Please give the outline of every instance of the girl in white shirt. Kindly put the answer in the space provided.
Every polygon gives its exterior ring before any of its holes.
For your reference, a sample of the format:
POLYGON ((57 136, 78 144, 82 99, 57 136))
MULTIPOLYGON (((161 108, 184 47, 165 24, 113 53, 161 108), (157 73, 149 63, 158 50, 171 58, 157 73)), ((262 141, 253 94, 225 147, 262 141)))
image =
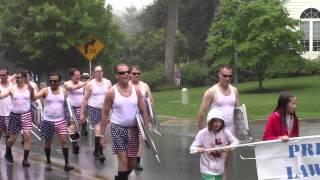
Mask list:
POLYGON ((202 180, 222 180, 223 176, 227 177, 227 169, 225 169, 224 165, 225 157, 224 159, 225 153, 229 150, 222 150, 207 152, 205 152, 205 148, 206 149, 225 146, 230 145, 235 145, 240 142, 233 136, 231 132, 225 129, 224 118, 223 114, 221 110, 216 108, 214 108, 209 111, 207 118, 207 127, 199 131, 195 139, 190 148, 191 151, 196 151, 201 153, 200 162, 200 168, 202 180))

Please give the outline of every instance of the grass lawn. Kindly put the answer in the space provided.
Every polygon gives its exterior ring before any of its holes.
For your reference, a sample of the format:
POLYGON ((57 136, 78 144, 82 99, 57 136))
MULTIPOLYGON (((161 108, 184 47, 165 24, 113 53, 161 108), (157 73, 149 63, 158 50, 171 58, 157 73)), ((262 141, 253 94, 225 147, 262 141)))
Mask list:
MULTIPOLYGON (((314 76, 310 77, 304 77, 280 79, 264 80, 264 86, 265 90, 262 92, 257 91, 258 82, 247 82, 238 84, 238 88, 240 92, 240 102, 246 104, 248 115, 249 113, 249 119, 266 119, 268 115, 272 112, 276 105, 279 92, 284 91, 291 91, 297 98, 297 114, 299 118, 320 117, 320 76, 314 76)), ((155 101, 156 110, 159 115, 166 115, 184 118, 196 118, 204 92, 208 87, 196 88, 188 89, 189 95, 189 105, 181 105, 181 90, 174 90, 158 92, 154 92, 153 94, 155 101)))

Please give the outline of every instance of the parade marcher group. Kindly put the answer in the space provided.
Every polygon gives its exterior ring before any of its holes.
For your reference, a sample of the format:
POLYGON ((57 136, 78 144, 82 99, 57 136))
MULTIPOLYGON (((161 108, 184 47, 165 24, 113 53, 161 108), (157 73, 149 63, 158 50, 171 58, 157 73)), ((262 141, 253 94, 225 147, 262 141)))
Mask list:
MULTIPOLYGON (((6 147, 5 158, 8 163, 13 164, 14 158, 12 148, 19 134, 23 135, 23 153, 22 167, 30 167, 28 159, 31 147, 32 131, 32 122, 31 103, 36 101, 43 105, 43 115, 41 123, 41 136, 45 140, 44 151, 46 158, 46 171, 52 171, 51 152, 51 147, 55 134, 57 134, 64 159, 64 170, 69 171, 75 168, 69 164, 68 131, 68 124, 70 123, 66 114, 69 110, 75 114, 76 120, 80 125, 81 134, 84 138, 88 135, 87 125, 94 129, 94 140, 93 159, 102 162, 106 161, 103 148, 106 142, 106 134, 110 133, 112 153, 116 155, 118 165, 117 174, 114 180, 127 180, 132 170, 144 170, 140 164, 143 148, 143 141, 137 122, 137 115, 141 115, 145 129, 148 129, 150 119, 147 108, 146 101, 148 97, 153 102, 151 91, 147 83, 141 81, 140 76, 142 72, 139 66, 135 65, 130 67, 122 63, 115 66, 114 71, 116 83, 112 85, 111 81, 104 77, 102 65, 94 66, 92 77, 84 72, 81 76, 80 70, 76 68, 70 69, 69 74, 70 79, 61 85, 61 74, 53 72, 48 75, 49 86, 39 89, 37 84, 32 81, 32 74, 24 70, 20 70, 10 77, 8 69, 0 66, 0 138, 6 135, 6 147), (110 132, 106 131, 108 125, 110 125, 110 132), (70 101, 71 109, 67 106, 70 101)), ((231 85, 232 69, 229 65, 222 65, 218 71, 219 82, 211 87, 204 93, 198 116, 199 131, 190 147, 190 151, 201 153, 200 164, 201 180, 227 180, 231 149, 226 149, 207 152, 206 150, 212 148, 237 145, 240 141, 235 137, 234 114, 235 108, 240 105, 239 93, 236 87, 231 85)), ((296 113, 296 97, 288 92, 282 92, 279 97, 277 106, 268 118, 263 135, 263 140, 270 140, 279 139, 285 142, 290 138, 299 136, 299 125, 296 113)), ((72 151, 75 155, 80 153, 80 143, 72 142, 72 151)))

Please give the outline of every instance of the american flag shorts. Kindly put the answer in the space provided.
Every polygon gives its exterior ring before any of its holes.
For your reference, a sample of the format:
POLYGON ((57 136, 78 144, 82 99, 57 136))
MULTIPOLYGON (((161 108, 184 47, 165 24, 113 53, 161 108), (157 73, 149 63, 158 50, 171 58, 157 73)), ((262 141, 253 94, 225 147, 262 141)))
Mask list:
POLYGON ((88 108, 89 118, 91 122, 94 126, 98 124, 100 122, 101 118, 101 114, 102 110, 98 108, 93 108, 95 107, 88 106, 88 108))
POLYGON ((73 113, 74 111, 75 116, 79 123, 80 123, 80 117, 81 107, 72 107, 73 113))
POLYGON ((11 134, 18 134, 22 131, 20 130, 28 131, 32 130, 32 113, 30 112, 25 113, 21 114, 19 114, 11 112, 9 116, 8 129, 8 133, 11 134))
POLYGON ((62 119, 64 120, 55 121, 51 121, 43 120, 41 127, 41 135, 46 138, 53 138, 55 132, 59 135, 68 135, 67 124, 66 120, 62 119))
POLYGON ((128 128, 112 123, 111 124, 111 132, 112 146, 112 150, 113 154, 117 154, 119 152, 127 152, 129 158, 130 157, 136 157, 138 156, 139 146, 139 130, 137 126, 132 127, 128 128))
POLYGON ((1 130, 6 129, 7 129, 9 118, 9 116, 0 116, 0 129, 3 129, 1 130))

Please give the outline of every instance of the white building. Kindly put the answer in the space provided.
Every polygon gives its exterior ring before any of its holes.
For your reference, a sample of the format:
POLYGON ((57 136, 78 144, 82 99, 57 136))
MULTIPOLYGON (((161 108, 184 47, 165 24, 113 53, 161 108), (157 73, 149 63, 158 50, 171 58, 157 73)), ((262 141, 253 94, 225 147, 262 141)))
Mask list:
POLYGON ((303 55, 303 57, 310 59, 314 59, 318 57, 320 54, 320 0, 282 0, 282 3, 287 9, 291 18, 298 19, 302 21, 300 25, 301 30, 305 31, 304 32, 304 38, 301 42, 304 46, 306 50, 306 51, 303 55))

